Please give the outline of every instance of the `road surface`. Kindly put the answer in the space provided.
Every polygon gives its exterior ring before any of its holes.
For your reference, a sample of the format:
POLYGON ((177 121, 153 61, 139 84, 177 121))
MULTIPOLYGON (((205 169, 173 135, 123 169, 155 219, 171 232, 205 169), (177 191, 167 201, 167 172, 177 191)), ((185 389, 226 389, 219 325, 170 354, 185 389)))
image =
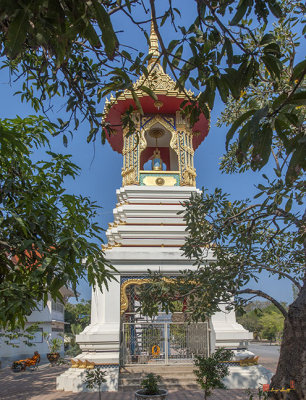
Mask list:
POLYGON ((248 349, 253 352, 256 356, 259 356, 259 363, 274 372, 276 371, 276 369, 279 357, 280 351, 280 346, 276 345, 271 345, 271 346, 267 343, 250 343, 248 349))

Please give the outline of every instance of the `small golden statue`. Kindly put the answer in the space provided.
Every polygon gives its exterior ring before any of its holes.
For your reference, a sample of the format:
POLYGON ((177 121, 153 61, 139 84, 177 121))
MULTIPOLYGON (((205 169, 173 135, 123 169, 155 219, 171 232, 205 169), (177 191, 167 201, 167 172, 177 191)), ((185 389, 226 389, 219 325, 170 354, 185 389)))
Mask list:
POLYGON ((152 164, 152 170, 156 171, 160 171, 163 170, 163 163, 161 158, 159 149, 157 147, 154 151, 153 155, 152 164))

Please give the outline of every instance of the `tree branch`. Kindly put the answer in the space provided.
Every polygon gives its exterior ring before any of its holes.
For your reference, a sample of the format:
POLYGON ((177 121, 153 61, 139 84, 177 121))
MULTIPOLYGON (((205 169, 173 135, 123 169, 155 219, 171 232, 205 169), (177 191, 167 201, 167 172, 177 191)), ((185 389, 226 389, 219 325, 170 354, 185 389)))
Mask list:
POLYGON ((301 290, 301 286, 299 282, 294 278, 287 273, 281 271, 275 270, 275 269, 264 266, 261 267, 267 271, 274 273, 272 274, 277 274, 285 277, 291 281, 299 290, 301 290))
POLYGON ((238 295, 243 294, 254 294, 257 296, 262 297, 268 300, 274 304, 283 315, 286 319, 287 315, 287 312, 285 308, 276 300, 272 297, 264 292, 260 291, 262 290, 247 289, 240 290, 235 293, 236 294, 238 295))
POLYGON ((286 105, 293 95, 303 81, 306 74, 306 70, 305 68, 303 72, 301 75, 296 84, 292 90, 289 94, 288 96, 280 106, 274 111, 269 115, 268 113, 268 116, 273 116, 277 115, 280 110, 286 105))
POLYGON ((211 4, 211 2, 206 0, 201 0, 210 11, 214 18, 217 23, 222 30, 225 35, 227 34, 232 40, 241 50, 243 53, 250 54, 250 53, 242 44, 238 42, 234 36, 230 31, 221 21, 217 16, 214 8, 211 4))

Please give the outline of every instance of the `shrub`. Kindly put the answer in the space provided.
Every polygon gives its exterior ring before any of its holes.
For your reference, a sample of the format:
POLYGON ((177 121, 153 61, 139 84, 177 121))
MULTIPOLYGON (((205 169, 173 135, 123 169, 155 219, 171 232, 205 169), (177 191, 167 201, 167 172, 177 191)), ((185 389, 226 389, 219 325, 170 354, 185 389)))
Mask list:
POLYGON ((224 361, 229 361, 233 355, 232 351, 221 348, 216 350, 211 356, 206 358, 201 356, 196 356, 195 361, 195 365, 198 369, 194 370, 196 377, 197 382, 199 383, 204 392, 204 399, 211 395, 213 389, 218 388, 226 388, 222 380, 225 376, 226 377, 229 373, 228 367, 224 361))

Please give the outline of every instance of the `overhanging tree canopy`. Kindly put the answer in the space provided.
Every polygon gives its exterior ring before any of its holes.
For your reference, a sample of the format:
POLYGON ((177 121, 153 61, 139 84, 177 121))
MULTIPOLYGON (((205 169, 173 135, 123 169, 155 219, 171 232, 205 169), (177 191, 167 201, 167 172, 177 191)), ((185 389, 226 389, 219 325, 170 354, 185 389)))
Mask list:
POLYGON ((79 280, 86 277, 90 284, 100 286, 112 277, 111 269, 100 247, 102 228, 96 223, 96 217, 99 207, 88 198, 66 193, 63 180, 67 177, 75 178, 80 170, 72 163, 69 156, 47 152, 45 161, 32 162, 31 155, 35 148, 49 143, 45 133, 50 131, 50 124, 42 117, 30 116, 24 119, 2 120, 0 126, 0 225, 1 229, 0 246, 0 326, 14 328, 16 323, 23 325, 27 317, 37 306, 38 301, 43 300, 46 305, 49 293, 54 299, 61 298, 60 287, 70 284, 75 292, 79 280))

